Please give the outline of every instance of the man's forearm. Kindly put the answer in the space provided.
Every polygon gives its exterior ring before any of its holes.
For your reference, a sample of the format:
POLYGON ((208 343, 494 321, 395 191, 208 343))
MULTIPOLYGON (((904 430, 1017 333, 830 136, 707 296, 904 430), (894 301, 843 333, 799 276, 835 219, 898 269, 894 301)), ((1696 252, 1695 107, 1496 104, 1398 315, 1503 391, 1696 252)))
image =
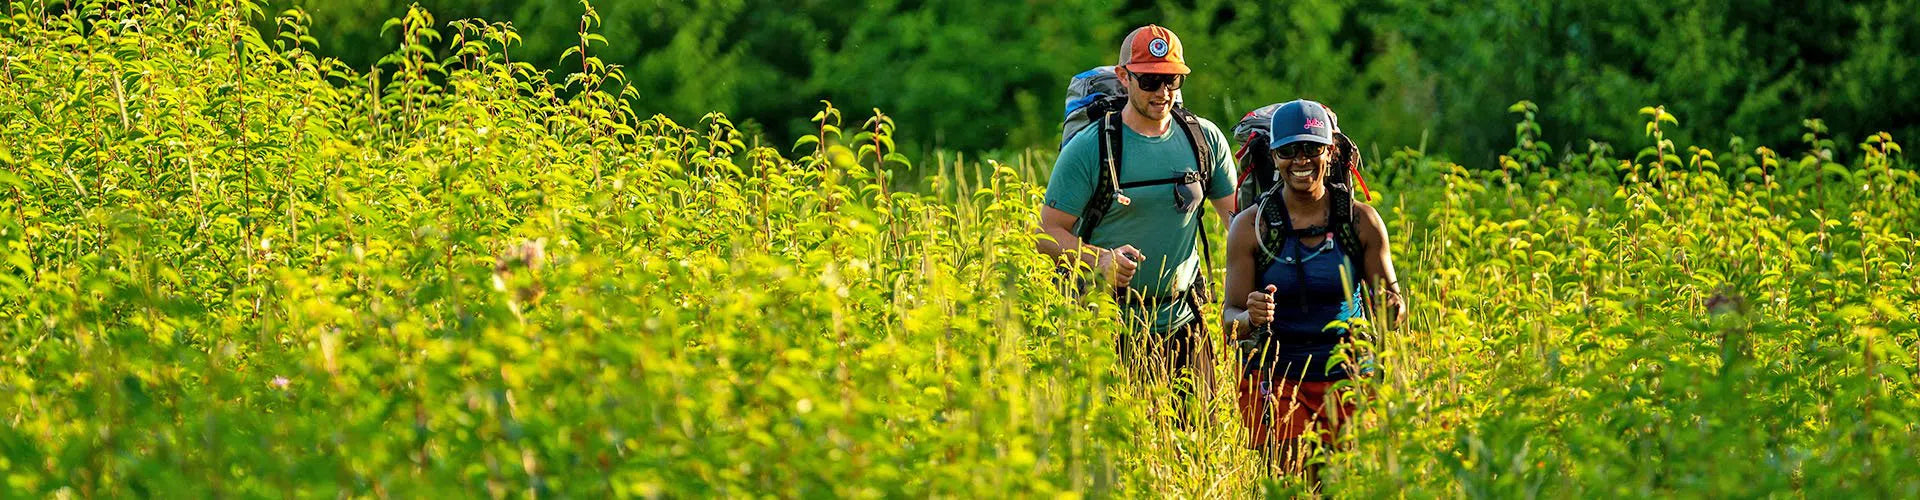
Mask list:
POLYGON ((1090 267, 1098 267, 1098 257, 1109 250, 1084 243, 1078 237, 1067 230, 1047 229, 1042 232, 1052 237, 1052 242, 1045 239, 1037 241, 1036 246, 1039 251, 1055 258, 1057 262, 1064 264, 1071 259, 1076 259, 1090 267))

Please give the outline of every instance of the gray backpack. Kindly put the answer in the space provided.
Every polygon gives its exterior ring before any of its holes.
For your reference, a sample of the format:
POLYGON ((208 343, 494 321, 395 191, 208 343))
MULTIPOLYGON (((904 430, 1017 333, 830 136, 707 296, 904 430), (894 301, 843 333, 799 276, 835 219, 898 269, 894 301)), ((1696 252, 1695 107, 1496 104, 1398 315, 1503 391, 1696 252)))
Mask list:
MULTIPOLYGON (((1104 116, 1107 112, 1120 111, 1125 104, 1125 88, 1119 81, 1114 66, 1099 66, 1074 75, 1070 82, 1066 98, 1061 141, 1059 147, 1063 148, 1076 134, 1104 116)), ((1176 107, 1181 105, 1183 101, 1180 91, 1175 90, 1173 100, 1176 107)))
POLYGON ((1233 129, 1233 140, 1241 145, 1236 160, 1241 169, 1241 177, 1236 186, 1236 212, 1253 206, 1262 195, 1280 181, 1268 149, 1270 122, 1274 113, 1283 103, 1273 103, 1255 109, 1246 114, 1233 129))

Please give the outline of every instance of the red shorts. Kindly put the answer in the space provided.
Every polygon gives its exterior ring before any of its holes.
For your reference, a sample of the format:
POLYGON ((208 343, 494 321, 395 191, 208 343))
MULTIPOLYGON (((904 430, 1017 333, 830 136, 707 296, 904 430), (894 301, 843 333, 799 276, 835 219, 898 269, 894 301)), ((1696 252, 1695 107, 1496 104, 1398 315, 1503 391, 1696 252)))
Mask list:
POLYGON ((1337 381, 1306 382, 1272 377, 1258 370, 1246 372, 1238 384, 1238 403, 1242 424, 1249 429, 1251 436, 1250 447, 1257 449, 1275 446, 1279 440, 1301 438, 1312 426, 1321 440, 1329 442, 1342 425, 1353 416, 1356 407, 1352 401, 1342 401, 1340 393, 1329 394, 1337 381))

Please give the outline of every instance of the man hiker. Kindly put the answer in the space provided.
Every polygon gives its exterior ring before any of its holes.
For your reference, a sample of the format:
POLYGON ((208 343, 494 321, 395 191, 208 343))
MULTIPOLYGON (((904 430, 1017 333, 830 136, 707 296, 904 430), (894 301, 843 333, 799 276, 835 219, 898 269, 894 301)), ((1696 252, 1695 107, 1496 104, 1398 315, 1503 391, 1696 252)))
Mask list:
POLYGON ((1133 30, 1121 45, 1118 64, 1113 71, 1124 88, 1125 102, 1117 111, 1106 113, 1066 142, 1052 172, 1041 211, 1041 231, 1053 239, 1039 241, 1037 248, 1070 268, 1079 263, 1097 273, 1100 288, 1112 290, 1121 308, 1123 331, 1118 340, 1119 356, 1131 371, 1153 383, 1171 383, 1179 396, 1176 411, 1184 411, 1184 401, 1196 392, 1205 397, 1212 389, 1212 351, 1199 307, 1211 297, 1203 262, 1202 200, 1208 201, 1223 224, 1232 217, 1235 174, 1227 140, 1214 123, 1194 116, 1177 104, 1177 91, 1190 73, 1179 38, 1167 28, 1150 25, 1133 30))

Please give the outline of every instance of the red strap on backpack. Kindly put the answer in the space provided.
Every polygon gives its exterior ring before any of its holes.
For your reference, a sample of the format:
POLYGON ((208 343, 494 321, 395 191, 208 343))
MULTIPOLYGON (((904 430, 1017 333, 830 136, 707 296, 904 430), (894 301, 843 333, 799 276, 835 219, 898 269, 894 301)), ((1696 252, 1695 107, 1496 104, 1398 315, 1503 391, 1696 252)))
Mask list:
POLYGON ((1354 165, 1349 165, 1349 169, 1361 188, 1365 197, 1366 201, 1370 203, 1372 200, 1371 194, 1363 177, 1354 165))

